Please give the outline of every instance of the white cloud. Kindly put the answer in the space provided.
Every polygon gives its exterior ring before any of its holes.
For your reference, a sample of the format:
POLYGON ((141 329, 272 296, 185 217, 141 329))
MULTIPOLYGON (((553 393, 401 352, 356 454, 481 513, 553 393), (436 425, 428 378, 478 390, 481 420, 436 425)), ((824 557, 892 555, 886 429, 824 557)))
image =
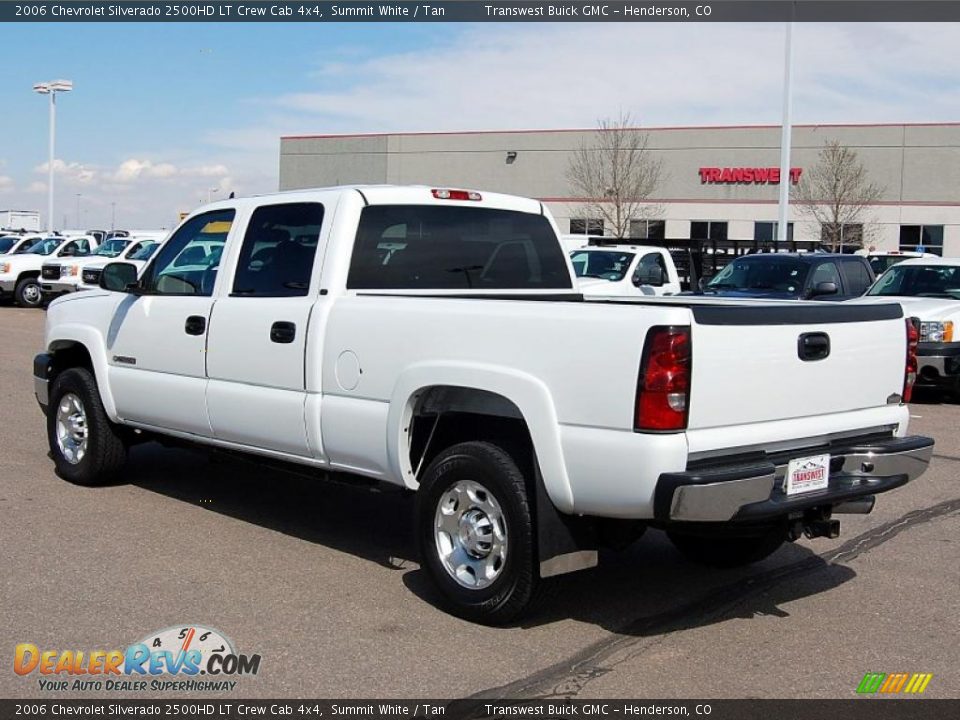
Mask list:
POLYGON ((39 181, 32 181, 27 187, 26 192, 31 193, 45 193, 47 190, 47 184, 43 182, 39 181))
POLYGON ((14 187, 14 183, 13 178, 5 175, 0 175, 0 193, 8 193, 13 191, 14 187))

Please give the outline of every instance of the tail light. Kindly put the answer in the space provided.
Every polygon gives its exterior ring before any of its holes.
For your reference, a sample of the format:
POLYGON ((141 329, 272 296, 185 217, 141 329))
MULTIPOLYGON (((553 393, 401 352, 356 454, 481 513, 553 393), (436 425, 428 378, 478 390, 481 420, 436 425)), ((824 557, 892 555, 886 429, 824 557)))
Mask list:
POLYGON ((646 338, 637 391, 634 427, 635 431, 672 431, 686 429, 688 416, 691 369, 690 327, 659 326, 650 329, 646 338))
POLYGON ((906 325, 906 337, 907 341, 906 354, 906 359, 902 399, 905 404, 911 401, 913 386, 917 378, 918 369, 917 350, 920 335, 919 326, 919 320, 916 318, 909 317, 905 319, 906 325))
POLYGON ((467 201, 482 201, 480 193, 474 191, 445 189, 432 189, 431 192, 434 198, 439 199, 443 199, 467 201))

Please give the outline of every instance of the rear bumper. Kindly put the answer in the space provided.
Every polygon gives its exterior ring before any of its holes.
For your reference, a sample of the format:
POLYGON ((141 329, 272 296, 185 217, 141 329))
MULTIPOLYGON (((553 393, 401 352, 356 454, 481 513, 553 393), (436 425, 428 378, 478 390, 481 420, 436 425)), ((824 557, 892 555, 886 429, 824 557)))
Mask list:
POLYGON ((903 438, 893 438, 847 447, 831 449, 829 486, 822 490, 787 497, 784 488, 784 478, 789 458, 780 457, 764 462, 733 465, 717 465, 679 473, 665 473, 659 476, 655 492, 654 513, 657 522, 751 522, 781 516, 819 506, 832 506, 858 498, 879 494, 903 485, 920 476, 927 469, 933 450, 934 440, 920 435, 903 438))

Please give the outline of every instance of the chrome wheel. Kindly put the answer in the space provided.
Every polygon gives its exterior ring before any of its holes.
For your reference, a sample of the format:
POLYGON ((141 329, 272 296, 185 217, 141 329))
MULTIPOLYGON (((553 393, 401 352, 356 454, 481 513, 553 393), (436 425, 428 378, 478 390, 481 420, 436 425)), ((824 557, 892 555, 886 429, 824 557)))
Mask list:
POLYGON ((435 513, 435 543, 440 560, 447 573, 461 586, 471 589, 481 589, 487 587, 497 579, 505 566, 508 544, 506 521, 499 502, 484 486, 474 481, 460 480, 442 494, 435 513))
POLYGON ((71 464, 75 465, 81 462, 86 453, 88 441, 88 430, 86 412, 82 402, 75 393, 65 393, 61 398, 57 409, 56 422, 56 431, 58 448, 63 458, 71 464))
POLYGON ((31 283, 24 287, 22 293, 22 297, 25 303, 31 305, 38 304, 41 299, 41 289, 39 285, 31 283))

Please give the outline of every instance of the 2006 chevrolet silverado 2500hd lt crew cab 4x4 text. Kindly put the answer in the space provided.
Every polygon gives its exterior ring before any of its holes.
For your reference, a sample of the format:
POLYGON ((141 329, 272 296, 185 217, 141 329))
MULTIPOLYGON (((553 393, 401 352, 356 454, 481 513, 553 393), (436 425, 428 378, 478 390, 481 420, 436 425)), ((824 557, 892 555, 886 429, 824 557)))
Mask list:
POLYGON ((583 301, 551 217, 538 201, 483 192, 412 187, 377 186, 319 189, 213 203, 185 219, 141 273, 123 261, 105 265, 98 289, 57 299, 49 306, 44 351, 34 362, 36 393, 46 412, 50 449, 59 475, 77 484, 96 485, 119 473, 130 442, 171 438, 286 462, 318 477, 336 472, 396 484, 417 493, 416 532, 424 566, 452 612, 487 623, 507 622, 525 609, 547 577, 596 564, 599 543, 630 538, 649 526, 665 529, 678 548, 693 559, 726 567, 758 560, 800 534, 836 536, 834 512, 869 511, 874 497, 922 474, 932 453, 932 439, 906 436, 909 413, 905 403, 915 367, 908 336, 914 329, 896 303, 865 306, 674 298, 583 301))

